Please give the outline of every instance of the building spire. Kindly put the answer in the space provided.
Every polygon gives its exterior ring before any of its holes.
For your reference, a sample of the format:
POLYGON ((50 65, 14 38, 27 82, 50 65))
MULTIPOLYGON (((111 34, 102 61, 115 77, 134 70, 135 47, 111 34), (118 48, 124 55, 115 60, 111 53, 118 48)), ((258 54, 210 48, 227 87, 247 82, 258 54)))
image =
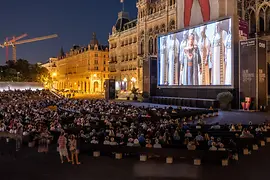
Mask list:
POLYGON ((59 53, 59 58, 61 58, 65 56, 65 53, 62 46, 59 53))
POLYGON ((97 44, 98 45, 99 44, 97 39, 96 34, 94 31, 92 34, 92 38, 90 42, 91 45, 96 45, 97 44))

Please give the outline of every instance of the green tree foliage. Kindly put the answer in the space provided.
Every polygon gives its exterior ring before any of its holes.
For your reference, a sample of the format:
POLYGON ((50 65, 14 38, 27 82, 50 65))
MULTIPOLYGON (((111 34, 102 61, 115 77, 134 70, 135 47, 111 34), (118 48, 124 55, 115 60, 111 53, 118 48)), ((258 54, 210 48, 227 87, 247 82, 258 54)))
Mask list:
POLYGON ((47 69, 37 64, 31 64, 26 60, 22 59, 18 59, 15 64, 14 61, 8 61, 6 65, 4 66, 0 66, 0 81, 12 81, 31 82, 41 82, 46 84, 47 83, 51 83, 52 79, 50 76, 50 74, 47 69))

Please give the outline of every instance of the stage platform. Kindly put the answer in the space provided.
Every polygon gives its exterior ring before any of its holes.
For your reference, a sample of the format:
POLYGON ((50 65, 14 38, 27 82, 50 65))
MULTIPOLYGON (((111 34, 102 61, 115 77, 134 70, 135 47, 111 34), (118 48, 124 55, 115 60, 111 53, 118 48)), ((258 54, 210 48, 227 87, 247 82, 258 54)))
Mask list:
POLYGON ((209 99, 193 98, 172 97, 156 96, 152 96, 151 99, 152 103, 162 104, 169 105, 184 106, 191 107, 208 108, 210 107, 217 108, 219 107, 219 103, 217 100, 213 99, 209 99))
MULTIPOLYGON (((217 123, 224 124, 239 124, 237 123, 245 124, 249 124, 250 120, 253 124, 259 124, 264 122, 267 120, 269 120, 270 122, 270 113, 268 112, 250 112, 239 110, 233 110, 231 111, 219 111, 219 116, 207 118, 206 121, 207 124, 213 124, 219 122, 217 123)), ((146 103, 127 101, 120 101, 122 102, 136 106, 142 106, 149 107, 147 106, 156 107, 160 107, 162 108, 166 107, 170 107, 177 108, 177 106, 166 105, 150 103, 146 103)), ((181 105, 182 108, 197 109, 204 109, 202 108, 188 107, 182 106, 181 105)))

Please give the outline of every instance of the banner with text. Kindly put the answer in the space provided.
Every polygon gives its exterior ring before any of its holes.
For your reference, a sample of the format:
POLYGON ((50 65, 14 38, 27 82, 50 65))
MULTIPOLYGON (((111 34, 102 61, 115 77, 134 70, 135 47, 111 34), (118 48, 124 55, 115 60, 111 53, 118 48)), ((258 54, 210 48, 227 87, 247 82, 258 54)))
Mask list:
POLYGON ((241 41, 240 44, 240 73, 239 71, 240 77, 240 100, 243 101, 245 100, 245 97, 251 97, 252 101, 255 102, 256 96, 256 39, 249 39, 251 40, 241 41))
POLYGON ((260 106, 266 106, 267 104, 267 98, 268 94, 267 89, 268 76, 266 76, 267 72, 267 64, 266 45, 266 41, 262 40, 259 39, 258 42, 258 79, 258 105, 260 109, 260 106))

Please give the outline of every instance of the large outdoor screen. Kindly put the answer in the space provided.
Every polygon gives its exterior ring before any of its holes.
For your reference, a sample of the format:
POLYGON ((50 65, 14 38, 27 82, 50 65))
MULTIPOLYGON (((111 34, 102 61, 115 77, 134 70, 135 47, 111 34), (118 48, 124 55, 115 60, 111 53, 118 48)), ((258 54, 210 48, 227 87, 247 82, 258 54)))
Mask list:
POLYGON ((158 86, 162 87, 175 86, 232 86, 232 53, 231 46, 232 48, 231 19, 229 18, 218 21, 212 22, 208 24, 174 33, 158 37, 158 86))

